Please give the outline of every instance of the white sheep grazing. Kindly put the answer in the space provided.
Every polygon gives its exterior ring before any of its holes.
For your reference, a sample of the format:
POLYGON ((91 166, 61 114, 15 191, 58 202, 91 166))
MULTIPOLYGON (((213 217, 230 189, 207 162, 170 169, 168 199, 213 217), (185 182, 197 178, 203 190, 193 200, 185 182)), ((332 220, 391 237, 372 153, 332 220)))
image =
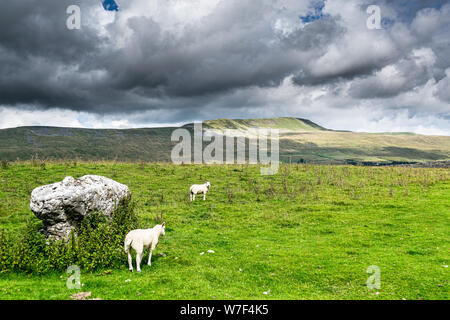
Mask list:
POLYGON ((190 200, 193 201, 195 200, 195 196, 198 194, 203 194, 203 200, 206 200, 206 194, 209 190, 210 186, 210 182, 206 182, 205 184, 199 185, 192 185, 190 188, 190 200))
POLYGON ((150 229, 139 229, 130 231, 126 236, 124 243, 124 247, 125 251, 128 255, 129 270, 133 271, 131 251, 130 248, 133 248, 136 252, 136 264, 137 272, 141 272, 140 266, 141 260, 145 249, 150 248, 149 253, 148 265, 151 266, 151 262, 152 252, 156 247, 158 243, 160 235, 165 235, 165 221, 161 225, 157 225, 150 229))

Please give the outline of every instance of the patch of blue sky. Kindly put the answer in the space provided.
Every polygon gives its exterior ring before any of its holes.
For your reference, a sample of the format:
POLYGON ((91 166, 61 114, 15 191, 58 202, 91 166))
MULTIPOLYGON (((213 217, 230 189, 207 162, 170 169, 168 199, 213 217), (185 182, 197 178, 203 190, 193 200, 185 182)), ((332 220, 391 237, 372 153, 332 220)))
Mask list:
POLYGON ((394 19, 386 17, 382 17, 381 22, 381 27, 384 29, 388 29, 394 25, 395 21, 394 19))
POLYGON ((119 9, 119 5, 114 1, 116 0, 102 0, 102 4, 104 9, 108 11, 118 11, 119 9))
POLYGON ((81 114, 77 117, 77 121, 81 124, 80 125, 88 127, 90 125, 88 117, 82 114, 81 114))
POLYGON ((432 8, 438 10, 440 10, 443 5, 449 2, 445 0, 408 0, 385 0, 385 4, 392 7, 395 11, 397 16, 396 19, 397 21, 409 23, 416 17, 417 12, 423 9, 428 8, 432 8))
POLYGON ((299 16, 299 19, 304 23, 309 23, 323 18, 328 16, 329 15, 323 13, 323 9, 325 6, 325 1, 323 0, 315 0, 311 2, 310 6, 310 10, 304 15, 299 16))

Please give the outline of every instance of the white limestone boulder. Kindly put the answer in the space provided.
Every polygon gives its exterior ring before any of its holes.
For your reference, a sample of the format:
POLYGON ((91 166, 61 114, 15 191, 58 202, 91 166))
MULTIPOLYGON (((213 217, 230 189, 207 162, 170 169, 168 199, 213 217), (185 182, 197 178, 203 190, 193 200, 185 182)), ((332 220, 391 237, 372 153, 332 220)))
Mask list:
POLYGON ((131 193, 128 187, 113 180, 105 177, 94 175, 87 175, 80 178, 66 177, 63 181, 52 184, 39 187, 33 190, 31 194, 30 208, 37 218, 43 220, 43 231, 46 236, 58 239, 67 239, 72 229, 78 226, 83 219, 92 212, 101 212, 109 218, 119 205, 127 205, 131 197, 131 193))

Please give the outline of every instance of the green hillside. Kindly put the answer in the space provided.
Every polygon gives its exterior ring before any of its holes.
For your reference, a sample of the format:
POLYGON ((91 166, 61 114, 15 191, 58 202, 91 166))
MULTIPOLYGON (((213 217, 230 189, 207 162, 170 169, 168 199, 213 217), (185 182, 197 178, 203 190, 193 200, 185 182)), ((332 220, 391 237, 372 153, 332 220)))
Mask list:
MULTIPOLYGON (((324 128, 306 119, 284 117, 268 119, 220 119, 203 122, 204 130, 211 130, 221 132, 225 129, 233 129, 245 132, 252 128, 272 128, 280 130, 280 161, 285 162, 342 163, 362 164, 416 162, 446 160, 450 160, 450 136, 429 136, 407 133, 359 133, 347 131, 337 131, 324 128)), ((171 142, 171 135, 176 127, 132 129, 121 130, 117 129, 92 129, 45 127, 20 127, 0 130, 0 160, 28 160, 34 157, 53 159, 148 161, 169 162, 171 151, 176 142, 171 142)), ((182 127, 192 131, 194 125, 188 124, 182 127)))
POLYGON ((304 132, 321 131, 328 130, 308 120, 290 117, 282 117, 280 118, 250 119, 221 119, 205 121, 204 125, 209 128, 218 129, 234 129, 247 130, 251 128, 268 128, 292 131, 297 132, 304 132))
POLYGON ((64 159, 73 159, 77 158, 86 160, 101 159, 139 161, 137 160, 160 161, 169 161, 172 144, 170 140, 171 133, 177 128, 160 128, 119 130, 111 129, 90 129, 43 127, 22 127, 18 128, 0 130, 0 158, 11 161, 16 159, 27 160, 37 155, 41 158, 64 159))

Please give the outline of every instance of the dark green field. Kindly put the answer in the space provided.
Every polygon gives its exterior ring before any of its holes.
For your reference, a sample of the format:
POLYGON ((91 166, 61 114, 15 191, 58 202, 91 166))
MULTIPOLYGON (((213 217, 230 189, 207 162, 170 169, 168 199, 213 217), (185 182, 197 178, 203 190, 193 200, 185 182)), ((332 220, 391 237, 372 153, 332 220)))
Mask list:
MULTIPOLYGON (((155 250, 152 267, 144 265, 140 274, 128 272, 126 257, 122 266, 81 273, 82 291, 92 291, 92 298, 111 299, 410 299, 449 299, 450 170, 413 168, 310 165, 282 165, 276 176, 260 176, 258 166, 200 166, 147 163, 93 162, 34 162, 13 162, 0 168, 0 228, 9 233, 20 233, 29 219, 35 219, 29 209, 30 194, 34 187, 59 181, 69 175, 76 177, 88 174, 99 174, 130 186, 140 227, 152 227, 161 213, 167 224, 166 235, 155 250), (189 185, 209 180, 212 186, 205 201, 189 202, 189 185), (381 269, 381 288, 370 290, 365 283, 370 275, 366 271, 373 264, 381 269)), ((58 271, 38 275, 14 271, 5 271, 0 274, 0 299, 69 299, 76 290, 66 289, 67 273, 58 271)))

